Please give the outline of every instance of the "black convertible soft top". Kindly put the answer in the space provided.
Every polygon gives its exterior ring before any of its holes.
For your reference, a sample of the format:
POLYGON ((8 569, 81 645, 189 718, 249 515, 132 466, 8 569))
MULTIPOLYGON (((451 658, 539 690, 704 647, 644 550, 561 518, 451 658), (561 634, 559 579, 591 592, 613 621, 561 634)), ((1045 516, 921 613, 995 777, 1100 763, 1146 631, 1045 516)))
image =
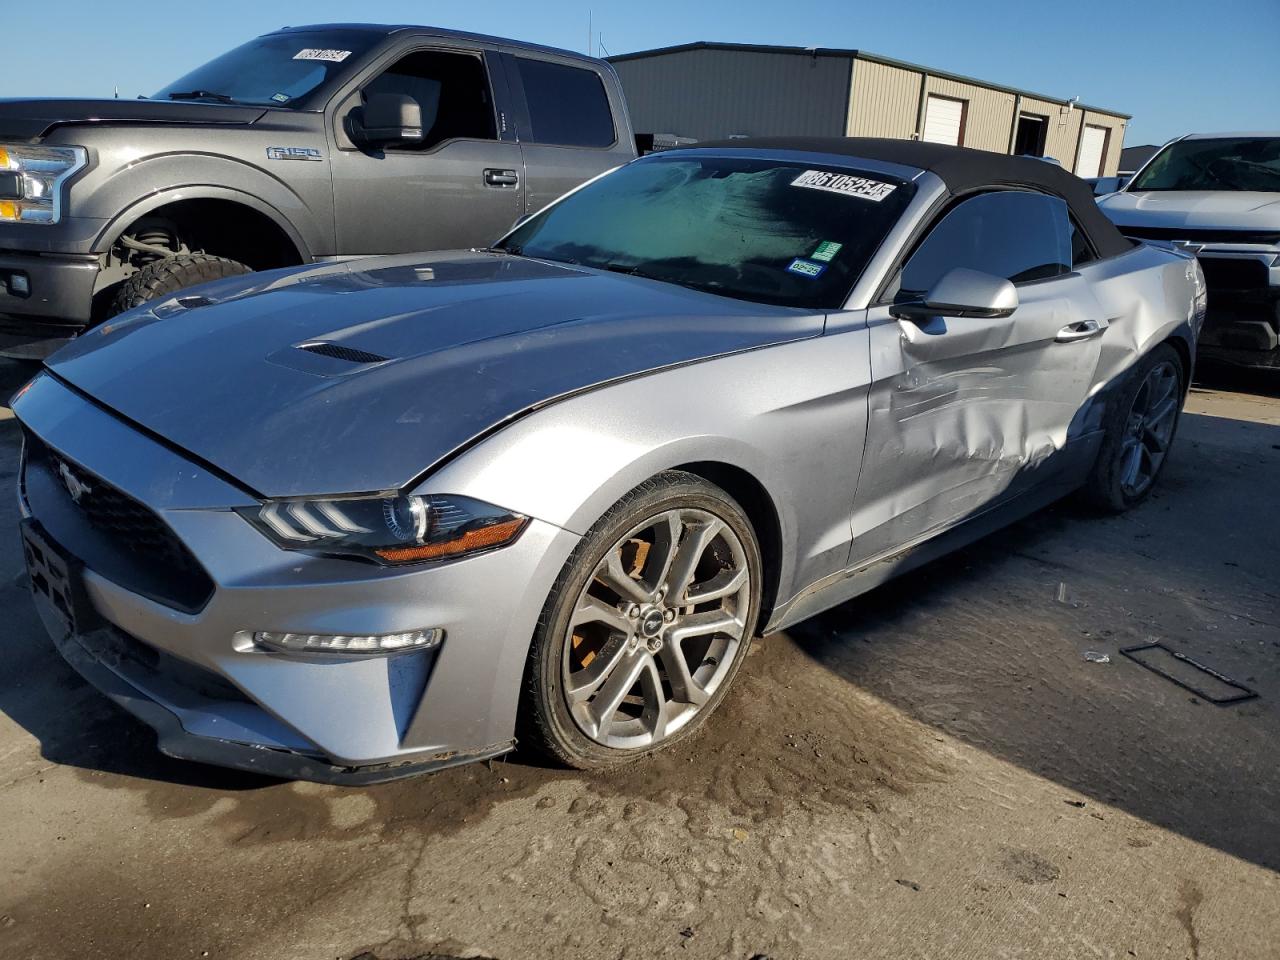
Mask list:
POLYGON ((1025 186, 1057 195, 1066 202, 1080 227, 1088 236, 1101 257, 1113 256, 1131 250, 1133 245, 1098 208, 1089 185, 1055 164, 1038 159, 918 141, 873 138, 799 137, 757 137, 699 143, 693 148, 784 150, 827 154, 844 158, 859 158, 888 162, 930 171, 942 180, 953 196, 990 186, 1006 185, 1025 186))

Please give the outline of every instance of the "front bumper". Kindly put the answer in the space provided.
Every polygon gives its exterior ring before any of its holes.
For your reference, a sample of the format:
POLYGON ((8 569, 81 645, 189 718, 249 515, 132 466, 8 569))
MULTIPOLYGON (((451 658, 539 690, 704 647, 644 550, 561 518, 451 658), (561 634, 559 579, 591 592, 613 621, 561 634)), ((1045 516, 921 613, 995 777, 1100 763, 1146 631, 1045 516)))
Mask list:
POLYGON ((0 251, 0 356, 24 359, 42 359, 78 334, 90 321, 94 288, 99 271, 99 262, 96 256, 33 254, 0 251), (17 291, 23 285, 26 293, 17 291))
MULTIPOLYGON (((96 558, 73 576, 83 593, 74 631, 66 628, 48 594, 36 600, 61 652, 91 683, 158 731, 160 748, 171 755, 282 776, 345 783, 373 782, 496 755, 513 747, 515 718, 528 644, 550 587, 578 537, 536 519, 510 547, 451 563, 394 569, 279 550, 230 509, 253 501, 244 492, 139 433, 45 374, 14 404, 15 415, 41 444, 152 511, 186 548, 207 575, 212 589, 196 610, 165 602, 163 586, 146 597, 129 577, 96 558), (390 657, 300 658, 247 649, 242 639, 254 630, 327 633, 390 633, 430 626, 445 629, 440 648, 390 657)), ((24 470, 24 514, 66 566, 76 567, 78 555, 105 557, 68 517, 70 496, 57 503, 50 485, 24 470)))

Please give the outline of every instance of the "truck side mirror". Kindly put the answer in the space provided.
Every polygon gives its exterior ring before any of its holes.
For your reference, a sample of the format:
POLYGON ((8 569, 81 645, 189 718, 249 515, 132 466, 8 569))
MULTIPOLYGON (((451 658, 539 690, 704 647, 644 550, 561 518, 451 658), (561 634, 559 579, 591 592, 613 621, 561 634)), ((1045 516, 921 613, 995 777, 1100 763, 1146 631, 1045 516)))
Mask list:
POLYGON ((352 111, 350 115, 350 131, 353 141, 369 145, 381 145, 391 143, 421 143, 424 139, 421 106, 415 99, 405 94, 385 93, 370 94, 364 106, 352 111))

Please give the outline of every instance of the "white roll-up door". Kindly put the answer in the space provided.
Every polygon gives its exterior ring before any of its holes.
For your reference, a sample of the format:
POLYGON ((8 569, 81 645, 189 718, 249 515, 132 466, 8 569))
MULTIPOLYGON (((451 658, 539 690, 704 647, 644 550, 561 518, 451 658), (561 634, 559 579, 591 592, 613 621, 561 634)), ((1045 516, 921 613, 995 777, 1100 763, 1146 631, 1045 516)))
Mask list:
POLYGON ((1076 171, 1077 176, 1084 178, 1100 177, 1102 172, 1108 132, 1105 127, 1086 124, 1083 129, 1076 171))
POLYGON ((928 142, 960 145, 961 139, 965 103, 961 100, 933 95, 928 95, 926 101, 925 119, 922 140, 928 142))

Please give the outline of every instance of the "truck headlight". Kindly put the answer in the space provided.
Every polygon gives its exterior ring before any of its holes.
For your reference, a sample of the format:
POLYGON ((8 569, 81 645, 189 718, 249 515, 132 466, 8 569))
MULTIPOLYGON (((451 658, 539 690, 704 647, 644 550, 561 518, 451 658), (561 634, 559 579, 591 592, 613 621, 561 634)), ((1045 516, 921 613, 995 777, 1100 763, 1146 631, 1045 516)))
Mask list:
POLYGON ((78 146, 49 147, 21 144, 2 144, 0 148, 0 222, 57 223, 61 216, 63 184, 87 164, 87 150, 78 146))
POLYGON ((274 500, 236 511, 278 545, 285 548, 327 555, 355 556, 389 566, 455 558, 513 543, 528 523, 527 517, 465 497, 432 495, 394 495, 377 497, 274 500))

